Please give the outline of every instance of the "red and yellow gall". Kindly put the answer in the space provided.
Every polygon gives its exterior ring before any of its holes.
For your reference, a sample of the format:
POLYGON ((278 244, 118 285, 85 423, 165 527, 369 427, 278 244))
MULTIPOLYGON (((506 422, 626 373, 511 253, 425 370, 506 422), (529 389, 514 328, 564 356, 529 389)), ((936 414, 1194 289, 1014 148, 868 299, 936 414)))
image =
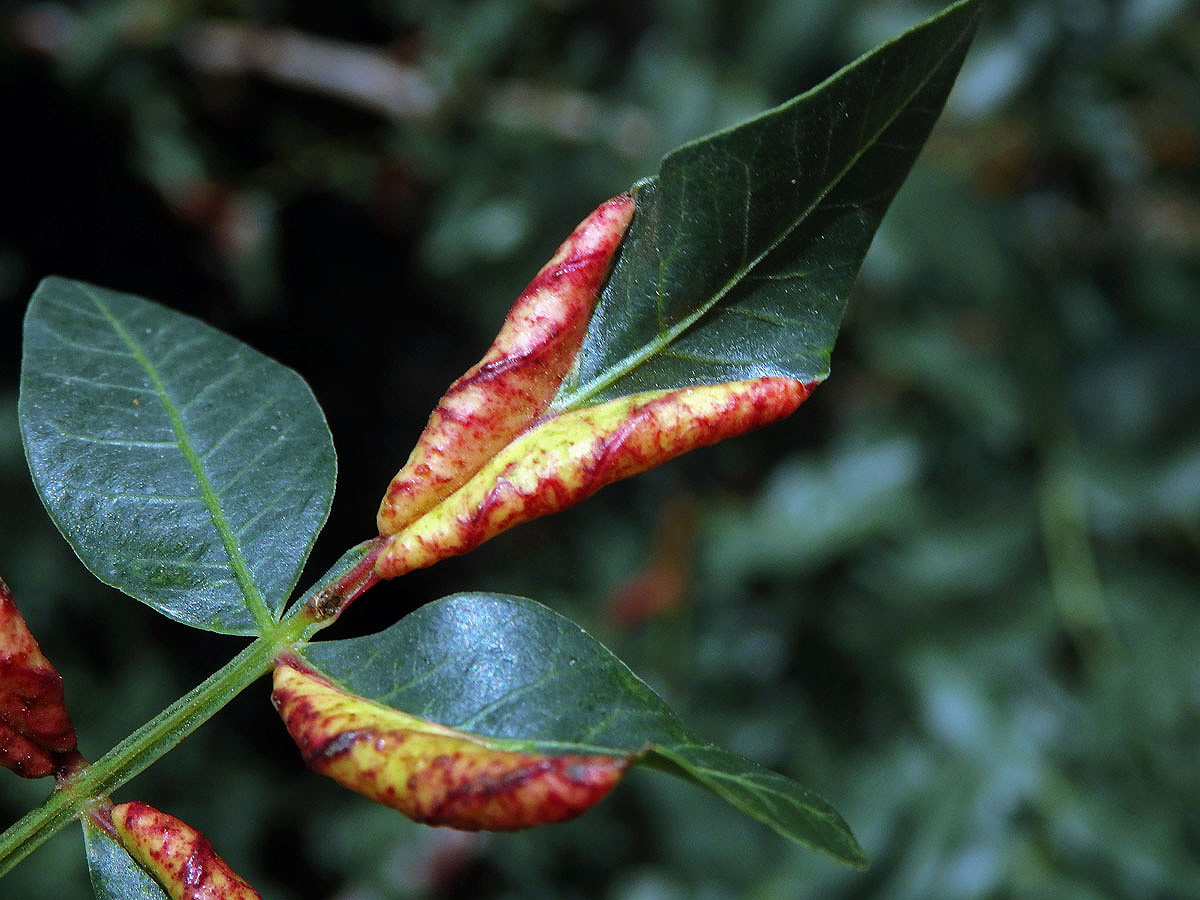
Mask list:
POLYGON ((396 533, 460 487, 484 464, 543 413, 577 354, 599 292, 634 211, 633 197, 626 192, 604 203, 579 225, 513 304, 496 339, 482 359, 451 386, 440 401, 404 467, 391 481, 378 513, 378 529, 383 537, 396 533))
POLYGON ((485 740, 344 692, 294 658, 276 665, 272 700, 309 766, 348 788, 395 809, 417 822, 469 830, 512 830, 571 819, 603 799, 621 778, 629 763, 625 757, 564 755, 554 756, 494 749, 485 740))
POLYGON ((173 900, 261 900, 260 895, 216 854, 210 841, 202 834, 182 821, 141 802, 129 802, 111 808, 111 820, 118 839, 126 851, 159 882, 173 900))
POLYGON ((808 396, 816 384, 771 377, 722 384, 634 395, 555 416, 535 425, 508 444, 459 489, 402 530, 390 536, 376 560, 375 569, 380 577, 391 578, 470 550, 508 528, 580 502, 607 484, 645 471, 684 453, 789 416, 808 396))
POLYGON ((50 662, 42 653, 15 604, 8 586, 0 578, 0 764, 25 777, 36 778, 53 774, 76 747, 76 733, 66 711, 62 679, 50 662))

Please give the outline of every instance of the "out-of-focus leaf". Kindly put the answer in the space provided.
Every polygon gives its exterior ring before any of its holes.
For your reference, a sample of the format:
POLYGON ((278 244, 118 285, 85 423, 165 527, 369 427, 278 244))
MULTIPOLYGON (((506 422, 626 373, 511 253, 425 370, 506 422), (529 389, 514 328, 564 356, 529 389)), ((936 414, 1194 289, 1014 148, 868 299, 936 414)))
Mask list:
POLYGON ((750 574, 807 572, 879 533, 903 532, 912 523, 915 512, 913 500, 922 465, 922 448, 902 436, 861 445, 849 444, 831 449, 823 459, 791 459, 781 463, 768 478, 756 503, 750 508, 729 507, 714 516, 710 531, 710 549, 703 560, 715 577, 733 579, 750 574))
POLYGON ((481 736, 498 748, 552 754, 598 754, 635 757, 646 764, 680 775, 708 788, 787 837, 851 865, 864 865, 866 857, 844 822, 828 804, 793 781, 696 739, 667 705, 610 652, 569 620, 530 600, 495 594, 458 594, 421 608, 385 631, 361 638, 312 644, 303 650, 304 659, 341 689, 459 731, 481 736))
POLYGON ((181 622, 213 631, 242 634, 259 633, 281 610, 329 510, 337 470, 332 441, 322 413, 306 383, 291 370, 197 320, 136 297, 60 278, 48 278, 38 287, 27 313, 19 414, 30 470, 48 513, 83 562, 98 578, 181 622))
POLYGON ((569 409, 644 391, 774 376, 809 382, 824 380, 850 287, 879 222, 921 148, 953 84, 981 12, 979 0, 964 0, 856 61, 814 89, 739 126, 679 148, 664 159, 659 174, 635 187, 637 213, 585 337, 578 368, 564 383, 551 408, 569 409))

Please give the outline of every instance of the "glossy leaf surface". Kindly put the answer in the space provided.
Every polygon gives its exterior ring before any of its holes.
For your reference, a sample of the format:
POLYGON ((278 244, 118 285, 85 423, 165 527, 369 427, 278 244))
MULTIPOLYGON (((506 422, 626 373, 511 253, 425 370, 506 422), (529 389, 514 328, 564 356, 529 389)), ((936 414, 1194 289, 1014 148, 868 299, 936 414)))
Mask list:
POLYGON ((610 652, 571 621, 530 600, 495 594, 457 594, 421 608, 385 631, 362 638, 311 644, 303 652, 304 658, 340 688, 453 729, 479 735, 506 749, 557 754, 639 755, 641 762, 690 778, 790 838, 852 865, 865 864, 865 856, 845 823, 829 805, 797 783, 695 738, 666 704, 610 652))
POLYGON ((168 896, 153 877, 140 867, 120 844, 85 816, 82 821, 86 853, 93 891, 97 900, 169 900, 168 896))
POLYGON ((60 278, 48 278, 38 287, 27 313, 19 413, 26 451, 35 484, 53 521, 95 576, 179 621, 213 631, 253 635, 278 614, 328 513, 337 468, 325 418, 305 382, 293 371, 199 321, 143 299, 60 278))
POLYGON ((659 174, 634 188, 637 212, 586 334, 577 371, 563 385, 551 408, 568 409, 645 391, 779 375, 810 383, 827 377, 830 355, 852 283, 879 222, 921 148, 951 88, 981 13, 978 0, 965 0, 859 59, 810 91, 743 124, 679 148, 664 159, 659 174))

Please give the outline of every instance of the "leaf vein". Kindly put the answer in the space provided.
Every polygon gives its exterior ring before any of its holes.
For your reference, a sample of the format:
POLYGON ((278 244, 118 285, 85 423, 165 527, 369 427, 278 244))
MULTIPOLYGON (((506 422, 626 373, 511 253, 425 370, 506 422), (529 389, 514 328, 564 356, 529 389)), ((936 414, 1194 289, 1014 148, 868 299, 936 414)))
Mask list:
POLYGON ((64 490, 72 492, 90 494, 107 499, 120 500, 130 500, 142 502, 161 503, 202 503, 203 499, 198 496, 155 494, 147 494, 107 491, 86 485, 64 484, 64 490))
POLYGON ((114 446, 141 449, 178 449, 179 444, 175 441, 149 440, 141 440, 122 438, 111 438, 68 431, 57 422, 52 421, 47 423, 59 434, 68 439, 77 441, 105 446, 114 446))
POLYGON ((274 621, 248 564, 242 554, 218 497, 212 487, 203 463, 192 444, 181 414, 157 368, 134 338, 100 296, 82 285, 81 289, 86 294, 146 373, 170 421, 178 442, 178 446, 200 489, 202 499, 208 509, 214 527, 221 541, 248 609, 261 631, 267 631, 274 621))

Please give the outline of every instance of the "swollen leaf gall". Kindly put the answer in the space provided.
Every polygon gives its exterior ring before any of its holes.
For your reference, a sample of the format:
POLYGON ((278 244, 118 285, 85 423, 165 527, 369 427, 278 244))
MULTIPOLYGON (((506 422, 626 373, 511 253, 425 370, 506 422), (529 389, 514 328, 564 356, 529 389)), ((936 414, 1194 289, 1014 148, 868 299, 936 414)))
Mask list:
POLYGON ((465 552, 513 526, 579 503, 607 484, 645 471, 686 452, 789 416, 808 396, 816 385, 787 378, 767 377, 715 385, 634 395, 554 416, 526 431, 501 450, 463 486, 406 528, 390 537, 374 564, 379 577, 391 578, 465 552))
POLYGON ((14 602, 8 585, 0 578, 0 764, 27 778, 37 778, 52 774, 76 747, 76 734, 65 707, 62 678, 41 651, 14 602))
POLYGON ((390 483, 377 515, 380 535, 395 534, 465 483, 475 472, 543 413, 577 355, 599 292, 634 211, 633 197, 626 192, 606 202, 581 222, 516 300, 493 344, 481 360, 452 385, 439 402, 408 461, 390 483))
POLYGON ((628 758, 600 755, 547 755, 496 749, 485 739, 441 726, 341 690, 296 659, 283 660, 275 667, 273 701, 309 767, 346 787, 398 811, 418 822, 467 830, 515 830, 574 818, 603 799, 621 778, 628 765, 628 758))
POLYGON ((203 834, 180 820, 141 802, 129 802, 111 808, 111 819, 117 838, 126 851, 159 882, 173 900, 261 900, 260 895, 243 879, 215 852, 211 843, 203 834))

